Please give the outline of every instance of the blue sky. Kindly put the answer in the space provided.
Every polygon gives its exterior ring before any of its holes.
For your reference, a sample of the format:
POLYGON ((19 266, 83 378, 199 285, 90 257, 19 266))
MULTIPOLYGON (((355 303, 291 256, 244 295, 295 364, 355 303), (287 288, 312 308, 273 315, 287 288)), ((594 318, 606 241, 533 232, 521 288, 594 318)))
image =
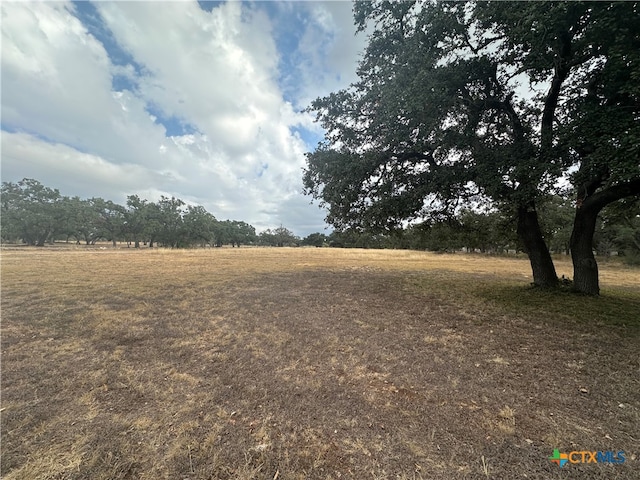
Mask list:
POLYGON ((261 230, 282 224, 302 236, 325 229, 324 212, 303 195, 301 179, 305 152, 312 150, 323 135, 310 114, 302 111, 313 99, 344 87, 356 80, 356 66, 367 36, 355 34, 349 2, 177 2, 2 2, 2 181, 17 181, 25 177, 37 179, 67 195, 97 196, 124 203, 127 195, 136 194, 153 201, 162 195, 179 197, 189 203, 202 205, 219 219, 245 220, 261 230))

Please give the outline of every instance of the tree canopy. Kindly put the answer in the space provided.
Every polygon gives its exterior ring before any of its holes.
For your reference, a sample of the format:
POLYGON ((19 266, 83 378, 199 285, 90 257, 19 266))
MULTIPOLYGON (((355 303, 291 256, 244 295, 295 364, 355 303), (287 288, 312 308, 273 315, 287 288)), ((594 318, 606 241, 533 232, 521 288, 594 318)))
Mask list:
POLYGON ((257 237, 254 227, 242 221, 230 220, 219 221, 202 206, 188 205, 181 199, 163 196, 156 202, 151 202, 136 195, 128 195, 126 207, 101 198, 82 199, 76 196, 68 197, 61 195, 59 191, 42 185, 39 181, 26 178, 16 183, 3 182, 1 192, 1 237, 3 242, 23 242, 29 245, 42 246, 60 239, 67 241, 72 238, 87 245, 93 244, 102 239, 111 240, 114 246, 121 240, 133 243, 136 248, 142 243, 152 247, 156 244, 172 248, 212 245, 220 246, 229 244, 237 246, 255 243, 257 237))
POLYGON ((595 219, 604 205, 640 193, 640 99, 638 83, 640 68, 640 11, 637 3, 522 2, 392 2, 380 0, 354 3, 354 21, 361 32, 371 23, 374 29, 358 70, 359 80, 347 89, 316 99, 309 107, 326 131, 325 140, 308 156, 304 179, 305 189, 328 209, 327 221, 340 229, 350 228, 384 231, 400 228, 412 221, 452 215, 461 209, 484 203, 512 212, 519 240, 531 259, 534 281, 539 286, 556 286, 557 278, 539 217, 539 206, 549 197, 572 185, 577 195, 571 244, 577 288, 587 293, 598 293, 597 267, 592 252, 595 219))

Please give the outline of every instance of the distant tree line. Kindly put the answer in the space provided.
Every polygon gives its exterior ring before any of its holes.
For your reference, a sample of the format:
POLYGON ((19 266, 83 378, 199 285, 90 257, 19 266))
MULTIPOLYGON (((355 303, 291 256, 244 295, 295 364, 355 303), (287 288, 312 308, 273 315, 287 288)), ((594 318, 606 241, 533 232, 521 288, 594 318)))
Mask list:
MULTIPOLYGON (((40 246, 56 241, 73 242, 91 245, 99 241, 125 242, 137 248, 141 245, 180 248, 230 245, 234 247, 253 245, 278 247, 297 246, 360 248, 391 248, 442 251, 466 251, 498 254, 523 250, 513 226, 513 212, 496 210, 483 213, 472 209, 462 209, 456 215, 410 225, 382 233, 353 228, 337 230, 328 235, 316 232, 302 239, 283 226, 256 234, 255 228, 246 222, 233 220, 218 220, 202 206, 187 205, 179 198, 162 196, 158 202, 147 201, 136 195, 129 195, 125 206, 100 198, 67 197, 33 179, 24 179, 18 183, 3 182, 1 192, 1 238, 3 243, 23 243, 40 246)), ((600 216, 596 230, 595 245, 598 255, 608 255, 615 253, 624 256, 629 263, 640 263, 640 202, 629 200, 606 208, 600 216)), ((541 226, 545 240, 553 253, 569 253, 572 217, 575 207, 567 197, 551 196, 541 205, 544 221, 541 226)))
POLYGON ((1 189, 1 213, 0 236, 3 243, 24 243, 28 245, 41 246, 59 241, 91 245, 99 241, 110 241, 115 247, 120 240, 138 248, 142 245, 150 247, 158 246, 177 248, 230 245, 235 248, 244 245, 252 245, 282 247, 287 246, 322 246, 328 244, 325 235, 316 232, 302 239, 283 226, 256 234, 255 227, 243 221, 231 220, 220 221, 202 206, 187 205, 179 198, 162 196, 158 202, 152 202, 141 198, 137 195, 129 195, 125 206, 100 198, 83 199, 77 196, 71 197, 62 195, 58 190, 45 186, 37 180, 26 178, 16 183, 3 182, 1 189))
MULTIPOLYGON (((352 228, 336 231, 324 239, 326 244, 334 247, 357 248, 395 248, 447 252, 462 251, 496 254, 525 252, 513 226, 514 212, 496 210, 484 213, 469 209, 463 209, 454 215, 431 220, 382 233, 352 228)), ((605 208, 597 222, 594 243, 596 254, 603 256, 618 254, 629 264, 640 264, 640 201, 631 199, 605 208)), ((540 205, 540 210, 544 215, 541 225, 543 236, 551 252, 557 254, 569 254, 573 218, 575 207, 570 199, 553 195, 540 205)))
POLYGON ((134 195, 129 195, 125 206, 100 198, 83 199, 77 196, 71 197, 61 195, 59 191, 46 186, 33 179, 24 179, 16 183, 3 182, 1 192, 1 238, 3 243, 25 243, 29 245, 40 246, 57 241, 72 241, 89 245, 101 240, 111 241, 114 247, 121 240, 137 248, 142 244, 151 247, 158 245, 173 248, 232 245, 237 247, 248 244, 254 244, 258 238, 254 227, 242 221, 229 220, 219 221, 202 206, 187 205, 179 198, 162 196, 158 202, 151 202, 134 195))

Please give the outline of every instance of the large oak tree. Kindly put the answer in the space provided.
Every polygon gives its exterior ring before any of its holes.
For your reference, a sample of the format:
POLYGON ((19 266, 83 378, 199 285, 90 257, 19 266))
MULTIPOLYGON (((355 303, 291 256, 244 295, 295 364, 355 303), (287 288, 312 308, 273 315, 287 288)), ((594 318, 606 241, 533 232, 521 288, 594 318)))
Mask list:
POLYGON ((515 2, 401 2, 373 1, 354 4, 355 23, 361 31, 373 24, 374 28, 358 71, 360 80, 347 89, 313 101, 311 108, 326 131, 326 138, 308 158, 304 178, 306 190, 328 207, 327 220, 338 228, 351 227, 373 229, 394 228, 409 220, 455 211, 463 205, 485 200, 513 211, 519 239, 530 257, 535 285, 556 286, 557 275, 539 223, 537 204, 572 179, 590 199, 578 198, 572 248, 577 289, 587 293, 598 293, 597 271, 591 250, 583 246, 592 241, 591 220, 605 204, 640 192, 640 166, 638 160, 638 34, 640 27, 637 3, 515 2), (598 136, 588 132, 602 123, 602 110, 620 127, 598 128, 598 136))

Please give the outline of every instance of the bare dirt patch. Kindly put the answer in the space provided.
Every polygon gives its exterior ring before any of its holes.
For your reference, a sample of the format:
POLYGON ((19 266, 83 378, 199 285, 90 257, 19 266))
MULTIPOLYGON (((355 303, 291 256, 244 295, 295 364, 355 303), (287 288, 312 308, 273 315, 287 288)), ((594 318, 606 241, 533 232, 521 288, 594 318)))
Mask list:
POLYGON ((595 299, 528 289, 528 264, 524 260, 405 252, 316 249, 232 249, 207 251, 4 251, 2 261, 2 477, 8 479, 160 479, 515 478, 635 478, 640 450, 640 272, 612 265, 603 267, 603 297, 595 299), (558 467, 548 460, 555 447, 566 453, 573 450, 624 450, 627 461, 621 465, 589 464, 558 467))

